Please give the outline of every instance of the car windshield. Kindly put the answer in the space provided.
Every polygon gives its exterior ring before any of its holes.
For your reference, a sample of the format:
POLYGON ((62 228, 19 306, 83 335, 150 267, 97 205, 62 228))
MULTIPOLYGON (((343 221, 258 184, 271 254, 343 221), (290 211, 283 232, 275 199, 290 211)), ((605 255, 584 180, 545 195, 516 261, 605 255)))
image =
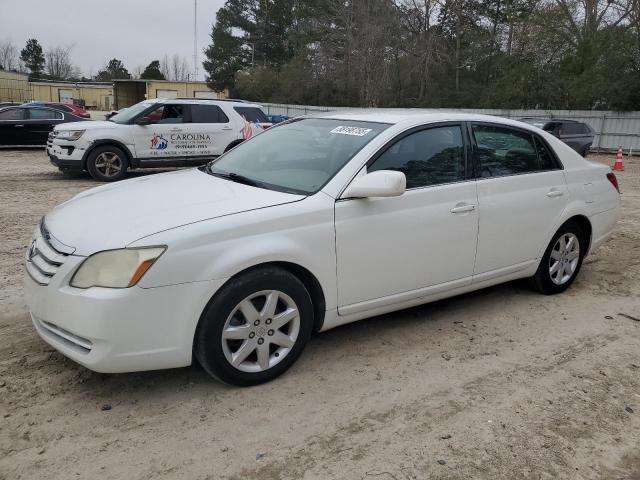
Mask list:
POLYGON ((144 101, 127 108, 113 116, 108 120, 119 124, 127 124, 131 122, 134 118, 154 104, 154 102, 144 101))
POLYGON ((308 118, 295 121, 270 129, 243 143, 203 168, 206 173, 264 188, 307 195, 318 191, 359 151, 381 132, 388 128, 388 124, 358 121, 308 118))

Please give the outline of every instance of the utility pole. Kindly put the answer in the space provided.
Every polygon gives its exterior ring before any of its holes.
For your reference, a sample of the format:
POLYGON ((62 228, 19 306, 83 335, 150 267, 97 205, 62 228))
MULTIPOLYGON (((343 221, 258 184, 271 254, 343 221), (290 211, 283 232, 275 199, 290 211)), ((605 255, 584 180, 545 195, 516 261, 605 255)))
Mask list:
POLYGON ((194 0, 194 49, 193 53, 194 71, 194 80, 197 81, 198 77, 198 65, 197 42, 197 0, 194 0))

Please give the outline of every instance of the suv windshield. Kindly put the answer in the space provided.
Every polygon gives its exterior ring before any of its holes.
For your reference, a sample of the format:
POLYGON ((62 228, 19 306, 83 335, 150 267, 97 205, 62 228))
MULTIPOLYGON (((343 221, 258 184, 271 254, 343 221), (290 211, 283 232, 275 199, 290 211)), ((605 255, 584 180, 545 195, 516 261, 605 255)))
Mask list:
POLYGON ((268 130, 241 144, 204 168, 207 173, 259 187, 300 194, 313 194, 322 188, 352 157, 381 132, 388 128, 388 124, 358 121, 309 118, 291 122, 268 130))
POLYGON ((151 107, 155 103, 148 101, 144 101, 124 109, 110 118, 109 121, 111 121, 120 124, 127 124, 131 122, 134 118, 144 111, 151 107))

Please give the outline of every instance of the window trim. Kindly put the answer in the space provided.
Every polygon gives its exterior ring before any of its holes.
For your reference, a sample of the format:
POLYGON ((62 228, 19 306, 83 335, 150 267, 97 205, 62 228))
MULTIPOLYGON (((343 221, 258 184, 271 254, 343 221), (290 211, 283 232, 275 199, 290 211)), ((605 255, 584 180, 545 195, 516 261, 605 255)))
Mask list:
POLYGON ((45 107, 31 107, 26 109, 25 108, 26 113, 25 117, 29 117, 22 120, 27 121, 40 122, 43 121, 54 121, 65 120, 65 113, 59 110, 53 108, 45 107), (34 110, 42 110, 52 112, 57 115, 60 115, 60 117, 52 118, 32 118, 30 113, 34 110))
MULTIPOLYGON (((463 145, 463 150, 465 169, 464 179, 451 182, 447 182, 416 187, 408 188, 405 191, 411 191, 445 185, 455 184, 474 180, 471 168, 468 132, 467 132, 463 121, 447 121, 441 122, 425 124, 413 127, 397 135, 382 146, 378 151, 374 153, 364 166, 368 173, 368 168, 391 147, 408 136, 418 132, 450 126, 457 126, 460 128, 463 145)), ((341 193, 341 195, 357 176, 349 181, 341 193)))
MULTIPOLYGON (((524 128, 495 122, 485 121, 467 121, 467 127, 471 149, 471 153, 474 175, 475 180, 490 180, 496 178, 502 178, 506 177, 526 175, 549 172, 560 170, 564 170, 564 166, 558 157, 555 151, 544 138, 534 131, 524 128), (480 126, 488 126, 513 130, 530 135, 534 141, 534 148, 536 140, 540 141, 550 154, 552 158, 555 168, 538 170, 487 177, 480 176, 480 163, 477 154, 477 143, 473 131, 473 127, 477 125, 480 126)), ((539 153, 536 148, 538 159, 540 161, 539 153)))

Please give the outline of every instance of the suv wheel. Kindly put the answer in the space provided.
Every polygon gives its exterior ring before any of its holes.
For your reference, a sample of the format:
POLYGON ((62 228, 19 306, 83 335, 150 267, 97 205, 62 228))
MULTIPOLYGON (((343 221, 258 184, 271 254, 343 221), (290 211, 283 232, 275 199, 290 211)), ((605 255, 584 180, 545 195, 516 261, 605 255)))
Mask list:
POLYGON ((226 383, 241 386, 255 385, 269 381, 284 373, 298 358, 311 335, 313 323, 313 311, 311 299, 303 284, 289 272, 278 268, 269 267, 252 270, 233 279, 216 294, 203 313, 194 338, 194 354, 205 370, 214 377, 226 383))
POLYGON ((110 182, 122 179, 125 175, 129 164, 127 155, 118 147, 110 145, 106 145, 98 147, 91 152, 87 160, 87 169, 94 179, 103 182, 110 182))

